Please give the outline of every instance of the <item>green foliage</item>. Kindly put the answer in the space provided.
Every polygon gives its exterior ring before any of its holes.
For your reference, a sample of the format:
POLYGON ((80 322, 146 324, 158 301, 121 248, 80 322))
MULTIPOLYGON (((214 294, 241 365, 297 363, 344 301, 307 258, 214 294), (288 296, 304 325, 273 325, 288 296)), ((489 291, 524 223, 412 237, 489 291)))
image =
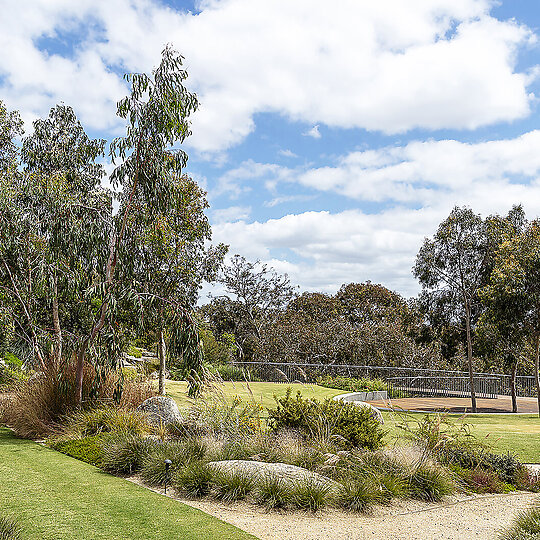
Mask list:
POLYGON ((498 538, 500 540, 540 540, 540 505, 537 504, 526 510, 521 511, 513 521, 512 525, 501 532, 498 538))
POLYGON ((319 376, 316 381, 318 385, 323 387, 340 389, 349 392, 363 392, 388 391, 388 385, 384 380, 380 379, 356 378, 352 378, 340 376, 323 375, 325 376, 319 376))
POLYGON ((214 477, 214 473, 210 467, 205 463, 201 461, 191 461, 188 465, 177 470, 174 474, 172 480, 172 484, 175 489, 188 495, 194 497, 201 497, 209 494, 212 486, 212 482, 214 477))
POLYGON ((79 439, 60 439, 51 443, 51 447, 55 450, 90 464, 98 466, 101 465, 101 452, 108 439, 108 434, 99 433, 92 435, 86 436, 79 439))
POLYGON ((21 538, 22 532, 20 527, 17 522, 13 518, 5 516, 0 516, 0 540, 18 540, 21 538))
POLYGON ((326 505, 332 497, 333 493, 331 485, 310 477, 305 477, 294 482, 290 490, 290 494, 291 504, 295 507, 303 510, 307 510, 314 512, 326 505))
POLYGON ((280 398, 275 397, 277 409, 268 409, 270 426, 275 430, 286 429, 297 429, 311 435, 320 435, 325 431, 340 446, 346 448, 361 447, 373 450, 381 446, 384 433, 381 429, 376 419, 372 417, 369 409, 357 407, 352 404, 328 399, 323 402, 302 398, 300 391, 292 398, 292 390, 288 388, 285 396, 280 398))
POLYGON ((213 494, 215 498, 228 502, 244 499, 252 490, 254 486, 254 479, 248 474, 236 471, 216 471, 213 476, 213 494))
POLYGON ((186 447, 181 442, 173 441, 166 441, 152 447, 149 452, 142 460, 140 475, 143 481, 148 484, 153 486, 162 485, 165 481, 167 473, 165 462, 167 458, 173 463, 170 465, 169 480, 178 468, 179 469, 182 465, 188 464, 194 460, 192 455, 185 453, 186 447))
POLYGON ((280 478, 274 475, 266 475, 256 483, 257 485, 254 493, 256 502, 264 506, 268 509, 285 508, 290 505, 292 496, 290 487, 285 484, 280 478))
POLYGON ((158 444, 155 440, 148 438, 143 438, 137 435, 131 434, 119 434, 117 435, 112 435, 105 443, 102 449, 101 458, 101 467, 106 470, 114 473, 131 474, 141 469, 142 463, 154 447, 158 444))
POLYGON ((248 369, 229 364, 224 364, 211 367, 209 372, 218 376, 224 381, 251 381, 253 382, 261 380, 252 374, 248 369))
POLYGON ((363 476, 357 476, 355 477, 349 477, 344 480, 337 499, 340 507, 356 512, 367 512, 371 509, 373 505, 383 502, 380 489, 378 485, 371 478, 367 478, 363 476))
POLYGON ((410 478, 409 488, 411 496, 418 499, 423 500, 436 502, 441 500, 444 496, 452 494, 456 488, 455 484, 445 470, 439 466, 427 463, 419 463, 410 478))
POLYGON ((151 428, 148 423, 145 415, 133 410, 109 407, 78 411, 72 414, 66 421, 65 433, 73 433, 83 436, 92 435, 100 433, 115 432, 126 434, 139 435, 143 435, 151 432, 151 428))

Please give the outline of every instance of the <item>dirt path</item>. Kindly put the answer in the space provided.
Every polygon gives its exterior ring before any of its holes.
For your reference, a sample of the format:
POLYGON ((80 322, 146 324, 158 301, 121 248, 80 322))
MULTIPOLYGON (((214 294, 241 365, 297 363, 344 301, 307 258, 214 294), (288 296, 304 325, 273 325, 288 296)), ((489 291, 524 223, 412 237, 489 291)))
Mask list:
POLYGON ((515 513, 530 506, 538 498, 538 494, 526 492, 515 492, 501 495, 465 496, 448 497, 444 503, 436 504, 408 500, 397 502, 387 507, 379 507, 369 516, 329 509, 316 513, 266 511, 260 507, 246 503, 223 504, 212 500, 189 500, 177 498, 182 502, 229 523, 264 540, 366 540, 370 539, 401 540, 495 540, 499 529, 509 525, 515 513))

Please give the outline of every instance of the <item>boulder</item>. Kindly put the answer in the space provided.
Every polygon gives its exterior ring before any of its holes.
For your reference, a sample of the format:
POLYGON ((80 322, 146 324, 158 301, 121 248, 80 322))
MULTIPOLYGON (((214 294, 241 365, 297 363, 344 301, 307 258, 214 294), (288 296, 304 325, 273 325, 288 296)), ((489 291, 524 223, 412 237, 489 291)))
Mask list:
POLYGON ((269 463, 257 461, 245 460, 227 460, 225 461, 210 462, 208 465, 218 471, 242 473, 252 477, 255 481, 270 477, 278 478, 285 484, 292 485, 298 481, 309 480, 326 487, 333 491, 339 491, 340 484, 331 479, 319 474, 297 466, 281 463, 269 463))
POLYGON ((366 402, 355 399, 357 393, 352 393, 348 394, 342 394, 334 397, 333 399, 337 401, 337 400, 342 401, 346 403, 351 403, 356 406, 359 407, 367 408, 371 410, 371 416, 373 417, 382 425, 384 424, 384 420, 382 414, 379 409, 372 405, 366 402))
POLYGON ((182 422, 182 417, 176 403, 172 398, 165 396, 156 396, 147 399, 137 407, 137 411, 147 414, 148 422, 153 426, 158 427, 178 422, 182 422))

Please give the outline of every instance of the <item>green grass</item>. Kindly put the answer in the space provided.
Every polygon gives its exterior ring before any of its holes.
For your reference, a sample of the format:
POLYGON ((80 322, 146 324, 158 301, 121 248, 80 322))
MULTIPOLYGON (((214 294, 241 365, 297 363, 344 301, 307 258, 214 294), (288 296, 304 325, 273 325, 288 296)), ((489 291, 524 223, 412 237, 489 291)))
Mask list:
MULTIPOLYGON (((253 382, 247 383, 230 381, 219 385, 217 389, 222 389, 224 396, 231 401, 236 395, 243 400, 247 400, 254 399, 265 407, 275 407, 276 404, 273 398, 274 394, 280 397, 284 396, 289 385, 293 390, 293 396, 299 389, 302 393, 302 396, 308 398, 315 398, 321 400, 345 393, 341 390, 321 387, 314 384, 283 384, 263 382, 253 382)), ((167 394, 174 398, 180 407, 189 405, 190 401, 186 394, 187 384, 183 381, 168 381, 166 383, 166 388, 167 394)))
POLYGON ((105 474, 97 468, 44 447, 31 441, 15 438, 5 427, 0 430, 0 515, 12 515, 23 529, 22 538, 50 540, 61 538, 78 539, 148 539, 153 540, 178 539, 216 539, 246 540, 254 537, 195 509, 160 495, 120 478, 105 474))
MULTIPOLYGON (((523 462, 540 463, 540 418, 536 415, 506 415, 490 414, 474 415, 467 415, 465 422, 472 425, 472 433, 479 439, 483 440, 497 453, 515 452, 523 462)), ((293 394, 300 390, 303 396, 321 400, 344 393, 341 390, 326 388, 315 385, 293 384, 289 385, 284 384, 261 382, 253 382, 248 384, 254 399, 265 407, 275 407, 274 394, 280 397, 284 396, 288 386, 293 387, 293 394)), ((385 440, 388 444, 402 444, 406 441, 402 440, 403 431, 397 428, 396 424, 402 421, 390 412, 383 412, 385 423, 384 428, 388 433, 385 440)), ((226 398, 232 401, 236 394, 244 400, 249 400, 252 396, 246 383, 240 382, 225 382, 220 388, 226 398)), ((180 407, 184 407, 190 405, 186 393, 186 383, 179 381, 167 381, 167 393, 176 400, 180 407)), ((423 413, 410 413, 410 418, 421 418, 423 413)), ((453 415, 458 420, 462 415, 453 415)))
MULTIPOLYGON (((484 442, 496 453, 516 453, 519 459, 525 463, 540 463, 540 419, 537 415, 483 414, 471 415, 466 416, 463 421, 471 426, 471 433, 478 439, 484 442)), ((400 444, 404 442, 402 438, 403 431, 395 426, 402 421, 392 413, 383 411, 383 416, 385 420, 385 428, 388 432, 386 442, 400 444)), ((422 413, 409 413, 408 418, 420 419, 425 415, 422 413)), ((457 421, 463 415, 451 415, 457 421)))

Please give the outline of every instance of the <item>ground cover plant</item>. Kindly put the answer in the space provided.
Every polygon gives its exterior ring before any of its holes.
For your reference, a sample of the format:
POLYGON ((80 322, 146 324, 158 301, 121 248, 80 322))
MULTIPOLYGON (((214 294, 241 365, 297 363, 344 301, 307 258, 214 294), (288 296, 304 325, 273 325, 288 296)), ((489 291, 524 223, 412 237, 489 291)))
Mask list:
POLYGON ((316 378, 317 385, 329 388, 333 388, 343 390, 347 392, 363 392, 386 391, 388 390, 388 384, 381 379, 355 378, 340 376, 323 375, 316 378))
POLYGON ((540 504, 537 504, 530 508, 519 513, 518 515, 513 521, 512 525, 500 533, 499 540, 540 540, 540 504))

